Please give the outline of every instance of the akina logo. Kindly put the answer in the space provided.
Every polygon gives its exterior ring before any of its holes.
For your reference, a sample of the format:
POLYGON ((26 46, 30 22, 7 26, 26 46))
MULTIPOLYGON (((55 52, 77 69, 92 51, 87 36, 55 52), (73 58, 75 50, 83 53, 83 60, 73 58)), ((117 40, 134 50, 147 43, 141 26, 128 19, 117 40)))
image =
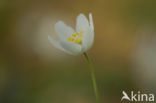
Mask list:
POLYGON ((130 95, 129 95, 124 91, 122 91, 122 95, 123 95, 121 99, 121 101, 125 100, 130 101, 143 102, 154 102, 155 100, 155 95, 152 93, 148 94, 142 93, 139 91, 136 93, 133 91, 132 90, 130 95))

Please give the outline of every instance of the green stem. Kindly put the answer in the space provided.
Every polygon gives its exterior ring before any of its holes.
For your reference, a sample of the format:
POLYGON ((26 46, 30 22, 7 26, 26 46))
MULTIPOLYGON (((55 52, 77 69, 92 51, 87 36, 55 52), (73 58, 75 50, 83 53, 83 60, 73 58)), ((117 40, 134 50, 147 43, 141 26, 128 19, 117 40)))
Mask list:
POLYGON ((99 98, 97 86, 96 81, 94 70, 93 66, 90 59, 89 58, 87 54, 88 53, 84 53, 84 55, 86 59, 88 62, 90 69, 92 79, 94 90, 96 97, 96 99, 97 103, 100 103, 100 98, 99 98))

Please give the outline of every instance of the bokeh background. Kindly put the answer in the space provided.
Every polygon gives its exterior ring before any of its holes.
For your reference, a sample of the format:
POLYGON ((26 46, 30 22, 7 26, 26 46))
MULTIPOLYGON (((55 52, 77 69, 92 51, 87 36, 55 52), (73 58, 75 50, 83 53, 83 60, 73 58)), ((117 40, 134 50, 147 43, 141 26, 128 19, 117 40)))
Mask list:
POLYGON ((77 56, 71 56, 53 47, 48 41, 48 35, 56 37, 54 26, 57 21, 62 20, 67 24, 75 28, 76 18, 79 13, 83 13, 88 17, 89 12, 92 12, 93 16, 95 31, 95 41, 93 46, 88 53, 94 65, 97 79, 97 82, 102 103, 120 103, 123 90, 129 93, 132 91, 141 91, 141 93, 156 93, 156 37, 156 0, 0 0, 0 103, 95 103, 95 98, 88 65, 83 55, 77 56))

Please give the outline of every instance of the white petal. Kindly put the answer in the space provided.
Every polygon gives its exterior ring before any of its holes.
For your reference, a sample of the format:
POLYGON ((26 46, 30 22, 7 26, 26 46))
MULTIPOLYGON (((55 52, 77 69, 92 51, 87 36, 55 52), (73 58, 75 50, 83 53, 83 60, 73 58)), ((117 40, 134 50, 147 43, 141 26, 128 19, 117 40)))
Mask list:
POLYGON ((85 52, 91 48, 93 44, 94 40, 94 28, 92 15, 90 12, 89 17, 90 25, 88 29, 86 34, 84 35, 82 43, 82 51, 85 52))
POLYGON ((93 31, 94 31, 94 27, 93 22, 92 13, 90 13, 89 16, 90 26, 93 31))
POLYGON ((71 27, 67 26, 64 22, 60 21, 58 21, 55 25, 55 30, 61 40, 65 40, 68 36, 70 36, 75 32, 71 27))
POLYGON ((71 42, 61 41, 60 43, 62 47, 66 50, 70 51, 70 54, 75 55, 81 54, 81 45, 77 44, 69 43, 71 42))
POLYGON ((53 45, 58 49, 70 54, 71 52, 67 50, 66 50, 61 46, 59 41, 54 40, 52 37, 48 36, 48 39, 52 45, 53 45))
POLYGON ((88 19, 84 16, 86 15, 81 14, 77 17, 76 26, 76 31, 79 32, 82 30, 86 31, 85 32, 85 34, 88 28, 89 28, 89 24, 88 19))
POLYGON ((82 43, 82 52, 86 52, 87 51, 92 47, 94 40, 94 32, 91 27, 88 29, 88 30, 87 34, 84 35, 82 43))

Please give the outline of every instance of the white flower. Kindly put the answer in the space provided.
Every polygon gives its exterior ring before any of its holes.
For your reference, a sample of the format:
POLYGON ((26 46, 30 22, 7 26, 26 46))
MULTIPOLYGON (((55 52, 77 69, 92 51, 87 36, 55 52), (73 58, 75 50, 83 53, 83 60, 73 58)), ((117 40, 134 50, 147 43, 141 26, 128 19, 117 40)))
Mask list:
POLYGON ((92 15, 90 12, 89 17, 89 22, 88 19, 84 16, 86 15, 80 14, 81 15, 77 16, 76 25, 76 30, 73 30, 72 27, 68 26, 63 22, 62 21, 58 21, 55 25, 55 29, 57 34, 59 38, 59 40, 58 41, 53 39, 52 37, 48 36, 49 41, 57 48, 65 52, 70 54, 75 55, 81 54, 85 52, 91 48, 94 41, 94 29, 92 15))

